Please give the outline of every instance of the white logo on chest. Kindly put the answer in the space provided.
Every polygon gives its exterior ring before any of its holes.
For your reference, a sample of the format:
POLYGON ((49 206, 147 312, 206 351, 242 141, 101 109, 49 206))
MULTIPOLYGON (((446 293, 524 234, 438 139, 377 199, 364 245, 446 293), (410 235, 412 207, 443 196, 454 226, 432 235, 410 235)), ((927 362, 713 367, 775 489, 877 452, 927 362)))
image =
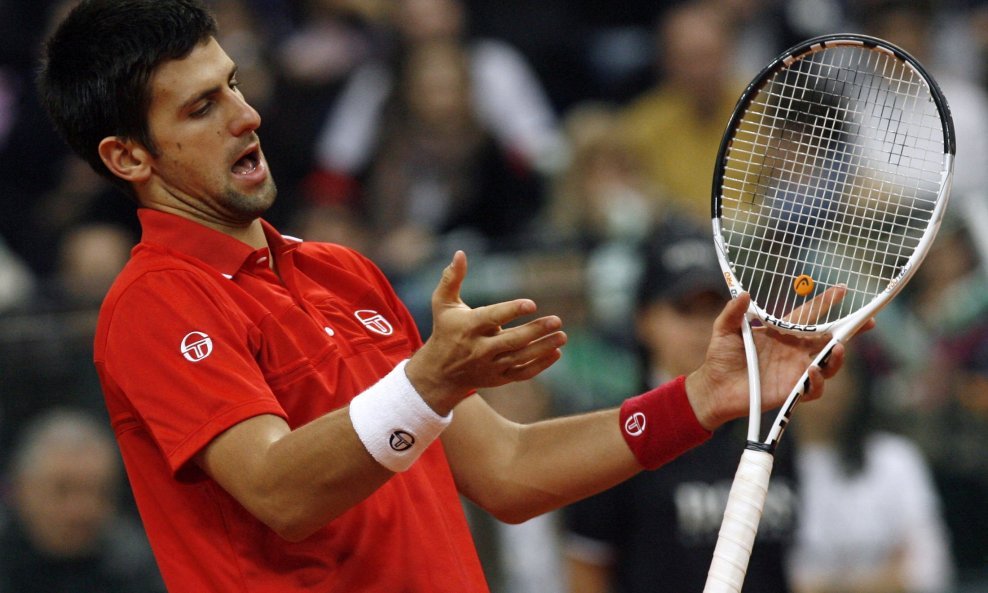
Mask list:
POLYGON ((181 342, 181 351, 184 357, 191 362, 198 362, 206 358, 212 353, 213 347, 213 343, 210 337, 206 334, 197 331, 193 331, 186 335, 181 342))
POLYGON ((393 327, 387 319, 377 312, 372 310, 356 310, 354 315, 367 329, 381 335, 386 336, 391 335, 394 331, 393 327))

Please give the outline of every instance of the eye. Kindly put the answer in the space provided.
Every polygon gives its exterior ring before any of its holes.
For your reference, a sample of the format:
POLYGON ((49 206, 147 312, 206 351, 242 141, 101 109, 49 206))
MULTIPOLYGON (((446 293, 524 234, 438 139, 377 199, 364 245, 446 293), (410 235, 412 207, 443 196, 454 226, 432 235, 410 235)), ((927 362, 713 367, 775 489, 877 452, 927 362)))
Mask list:
POLYGON ((212 102, 205 102, 203 106, 190 113, 191 118, 201 118, 206 116, 210 111, 212 107, 212 102))

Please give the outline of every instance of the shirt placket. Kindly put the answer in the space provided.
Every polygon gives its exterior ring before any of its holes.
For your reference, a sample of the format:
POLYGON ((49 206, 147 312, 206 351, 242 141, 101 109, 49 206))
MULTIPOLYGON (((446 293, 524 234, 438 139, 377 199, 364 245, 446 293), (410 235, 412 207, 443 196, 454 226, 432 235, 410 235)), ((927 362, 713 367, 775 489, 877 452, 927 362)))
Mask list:
MULTIPOLYGON (((328 319, 322 311, 305 298, 302 275, 295 265, 294 258, 294 245, 279 252, 276 261, 281 284, 286 288, 289 294, 297 306, 302 309, 313 322, 320 327, 327 338, 333 340, 345 355, 351 353, 351 347, 347 340, 336 339, 339 331, 335 323, 328 319)), ((264 262, 268 267, 268 272, 274 278, 274 273, 270 269, 268 262, 264 262)))

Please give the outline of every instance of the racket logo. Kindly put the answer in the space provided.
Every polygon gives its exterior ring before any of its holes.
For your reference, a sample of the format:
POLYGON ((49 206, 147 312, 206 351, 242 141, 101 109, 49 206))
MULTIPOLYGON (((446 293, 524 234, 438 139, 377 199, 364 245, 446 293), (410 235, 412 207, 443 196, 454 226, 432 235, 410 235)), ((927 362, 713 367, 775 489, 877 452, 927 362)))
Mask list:
POLYGON ((794 329, 806 332, 814 332, 818 331, 818 325, 805 325, 781 319, 772 315, 765 315, 765 321, 783 329, 794 329))
POLYGON ((807 296, 814 290, 815 283, 812 277, 807 274, 801 274, 796 277, 793 283, 793 288, 797 295, 802 296, 807 296))
POLYGON ((646 417, 644 413, 640 412, 635 412, 626 419, 624 426, 625 432, 631 436, 640 436, 644 432, 646 425, 646 417))
POLYGON ((181 342, 181 352, 186 359, 191 362, 198 362, 206 358, 212 353, 213 347, 213 343, 210 337, 206 334, 197 331, 193 331, 186 335, 181 342))
POLYGON ((400 430, 396 430, 390 435, 389 444, 392 449, 397 452, 405 451, 411 448, 415 442, 415 437, 406 431, 400 430))

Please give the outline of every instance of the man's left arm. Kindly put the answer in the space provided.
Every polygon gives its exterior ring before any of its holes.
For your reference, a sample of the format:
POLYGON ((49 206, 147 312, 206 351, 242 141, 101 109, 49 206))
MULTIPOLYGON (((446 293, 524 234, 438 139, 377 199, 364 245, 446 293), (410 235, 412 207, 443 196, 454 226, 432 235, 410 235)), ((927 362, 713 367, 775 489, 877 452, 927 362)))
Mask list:
MULTIPOLYGON (((705 440, 711 432, 725 422, 748 414, 747 372, 740 327, 749 300, 745 296, 729 301, 715 323, 705 363, 690 375, 633 398, 617 408, 524 424, 514 423, 498 415, 479 395, 466 398, 456 408, 453 422, 441 436, 459 491, 503 522, 520 522, 612 487, 646 468, 653 469, 705 440)), ((757 339, 773 380, 763 385, 763 403, 767 408, 777 408, 828 337, 798 340, 769 331, 760 333, 757 339)), ((837 347, 825 369, 811 368, 809 374, 810 387, 803 400, 812 400, 822 396, 824 380, 837 372, 843 361, 843 348, 837 347)))

